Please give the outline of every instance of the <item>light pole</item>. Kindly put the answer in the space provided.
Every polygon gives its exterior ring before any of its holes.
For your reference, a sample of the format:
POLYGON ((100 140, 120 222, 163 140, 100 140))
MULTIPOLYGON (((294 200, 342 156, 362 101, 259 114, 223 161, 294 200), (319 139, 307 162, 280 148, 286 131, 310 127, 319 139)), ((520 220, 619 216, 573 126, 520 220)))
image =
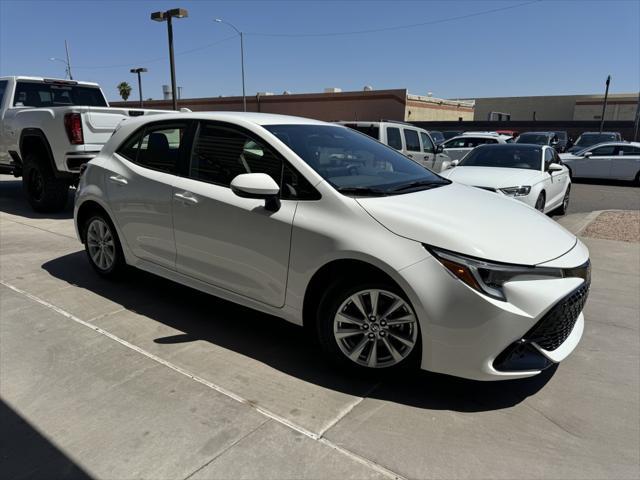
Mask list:
POLYGON ((600 128, 599 132, 602 133, 604 125, 606 108, 607 104, 609 85, 610 85, 611 77, 609 74, 606 81, 606 87, 604 100, 601 119, 600 128))
POLYGON ((68 47, 67 41, 65 39, 65 44, 66 60, 61 59, 56 57, 50 57, 51 62, 52 61, 58 61, 64 63, 66 66, 66 74, 70 78, 68 79, 73 80, 71 69, 69 52, 68 47))
POLYGON ((226 24, 232 28, 238 33, 240 37, 241 63, 242 85, 243 107, 243 111, 247 112, 246 101, 245 83, 244 60, 243 35, 243 32, 239 30, 236 26, 231 23, 217 17, 214 22, 226 24))
POLYGON ((173 17, 180 18, 184 18, 189 15, 186 9, 175 8, 177 9, 171 9, 164 12, 152 12, 150 19, 156 21, 161 22, 166 21, 167 23, 169 48, 171 79, 172 91, 173 109, 177 110, 176 80, 175 77, 175 67, 173 45, 173 38, 172 19, 173 17))
POLYGON ((139 105, 141 109, 143 106, 143 97, 142 90, 141 77, 141 73, 144 73, 148 71, 146 68, 140 67, 136 67, 138 68, 133 68, 129 71, 132 73, 137 74, 139 91, 139 105))

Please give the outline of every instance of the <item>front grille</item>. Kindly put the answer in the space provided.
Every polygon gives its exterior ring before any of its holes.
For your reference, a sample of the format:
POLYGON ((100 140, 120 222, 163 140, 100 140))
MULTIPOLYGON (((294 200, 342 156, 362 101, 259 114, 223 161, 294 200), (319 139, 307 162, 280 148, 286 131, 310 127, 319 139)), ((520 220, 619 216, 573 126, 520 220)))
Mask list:
POLYGON ((583 309, 586 302, 589 290, 589 284, 586 280, 581 286, 572 292, 559 302, 548 312, 544 316, 524 337, 526 341, 535 343, 540 347, 548 351, 552 351, 558 348, 567 338, 570 334, 580 313, 583 309))

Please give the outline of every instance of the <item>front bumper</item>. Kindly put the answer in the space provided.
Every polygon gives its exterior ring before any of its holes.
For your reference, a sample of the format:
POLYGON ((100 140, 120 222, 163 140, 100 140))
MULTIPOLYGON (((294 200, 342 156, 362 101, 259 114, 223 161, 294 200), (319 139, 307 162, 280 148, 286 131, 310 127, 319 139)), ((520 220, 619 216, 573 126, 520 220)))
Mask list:
MULTIPOLYGON (((422 354, 421 369, 478 380, 494 380, 530 377, 539 373, 545 368, 566 358, 578 345, 584 329, 584 317, 581 312, 588 293, 588 282, 580 278, 544 279, 513 281, 504 285, 507 301, 494 300, 472 289, 452 275, 434 258, 428 258, 401 271, 405 280, 413 287, 410 296, 420 322, 422 338, 422 354)), ((564 267, 577 267, 588 261, 588 251, 579 240, 575 247, 565 255, 545 265, 564 267)))

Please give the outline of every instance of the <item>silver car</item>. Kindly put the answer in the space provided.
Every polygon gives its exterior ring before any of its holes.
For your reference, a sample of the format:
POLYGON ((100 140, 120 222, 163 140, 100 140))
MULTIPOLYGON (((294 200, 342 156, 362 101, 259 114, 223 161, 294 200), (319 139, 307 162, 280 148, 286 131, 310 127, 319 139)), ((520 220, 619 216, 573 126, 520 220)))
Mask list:
POLYGON ((583 178, 611 179, 633 181, 640 183, 640 142, 608 142, 591 146, 577 152, 560 154, 560 158, 568 168, 572 177, 583 178))

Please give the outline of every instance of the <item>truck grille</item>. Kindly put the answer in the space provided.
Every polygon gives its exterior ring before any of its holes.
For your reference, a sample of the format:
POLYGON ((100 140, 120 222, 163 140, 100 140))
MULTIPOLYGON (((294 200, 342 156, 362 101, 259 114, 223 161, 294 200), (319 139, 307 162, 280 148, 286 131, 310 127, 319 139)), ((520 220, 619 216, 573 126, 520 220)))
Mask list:
POLYGON ((540 347, 548 351, 552 351, 558 348, 566 339, 570 334, 580 313, 583 309, 587 299, 590 284, 587 278, 584 283, 578 288, 572 292, 559 302, 548 312, 544 316, 524 337, 526 341, 535 343, 540 347))

